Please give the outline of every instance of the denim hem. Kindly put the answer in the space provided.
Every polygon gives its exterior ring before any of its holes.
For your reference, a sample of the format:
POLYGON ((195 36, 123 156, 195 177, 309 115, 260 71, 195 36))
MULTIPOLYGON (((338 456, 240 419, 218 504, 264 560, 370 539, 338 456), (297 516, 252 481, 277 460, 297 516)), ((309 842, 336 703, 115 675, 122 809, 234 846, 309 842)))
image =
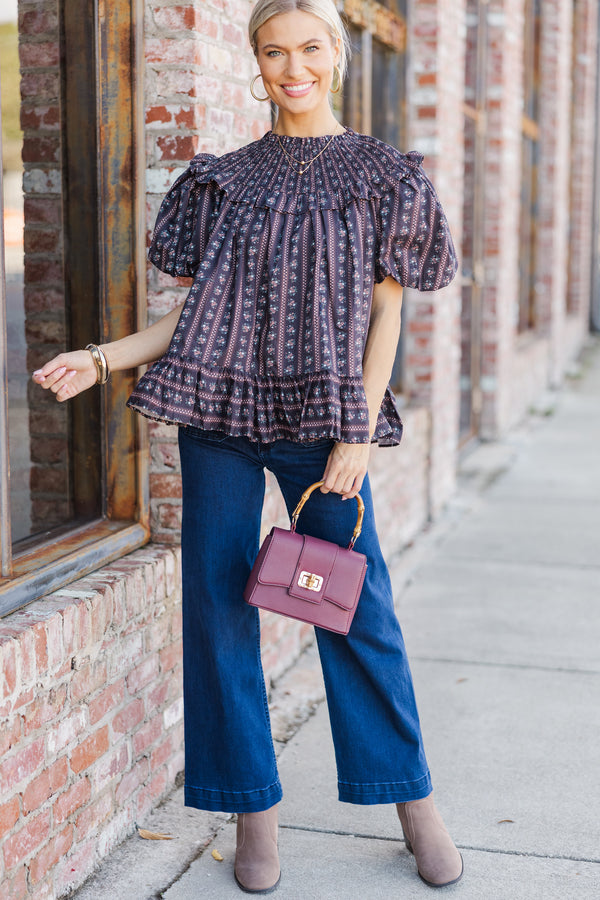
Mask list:
POLYGON ((363 805, 406 802, 427 797, 432 791, 432 784, 429 772, 421 778, 414 781, 406 782, 356 783, 338 781, 338 795, 339 801, 363 805))
POLYGON ((281 800, 282 796, 281 783, 278 781, 265 788, 249 791, 232 791, 205 789, 186 785, 184 789, 184 805, 203 810, 233 813, 242 812, 259 812, 267 810, 281 800))

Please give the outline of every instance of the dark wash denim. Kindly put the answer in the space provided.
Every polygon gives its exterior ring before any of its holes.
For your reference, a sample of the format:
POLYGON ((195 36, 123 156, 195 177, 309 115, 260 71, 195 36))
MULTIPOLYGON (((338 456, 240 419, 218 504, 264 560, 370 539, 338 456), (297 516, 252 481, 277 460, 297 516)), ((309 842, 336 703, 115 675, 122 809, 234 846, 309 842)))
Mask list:
MULTIPOLYGON (((243 601, 243 590, 258 550, 266 468, 275 474, 290 513, 306 487, 321 478, 333 444, 331 440, 302 443, 280 440, 267 444, 181 426, 179 436, 183 486, 182 554, 183 560, 183 630, 185 742, 185 804, 191 807, 230 812, 253 812, 268 809, 282 798, 270 728, 268 706, 261 662, 259 613, 243 601)), ((354 621, 347 637, 315 628, 324 676, 337 765, 339 800, 360 804, 403 802, 428 796, 432 788, 423 747, 411 676, 400 628, 394 611, 390 579, 376 532, 368 477, 360 490, 366 506, 363 529, 355 548, 367 555, 368 569, 354 621)), ((297 530, 347 546, 356 521, 356 502, 316 491, 302 510, 297 530)))

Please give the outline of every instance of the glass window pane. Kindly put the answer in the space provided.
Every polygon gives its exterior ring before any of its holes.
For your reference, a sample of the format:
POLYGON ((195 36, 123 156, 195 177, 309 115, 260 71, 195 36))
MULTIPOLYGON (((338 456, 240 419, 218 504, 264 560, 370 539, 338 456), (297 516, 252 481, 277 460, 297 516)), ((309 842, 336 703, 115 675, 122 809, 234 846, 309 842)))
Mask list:
MULTIPOLYGON (((4 222, 6 233, 7 320, 11 527, 13 544, 83 520, 78 510, 73 451, 74 404, 58 404, 50 392, 43 391, 31 381, 31 372, 56 354, 70 348, 72 304, 85 298, 69 298, 64 255, 63 178, 64 163, 63 78, 58 5, 45 4, 43 12, 23 7, 17 20, 1 25, 4 204, 4 222)), ((98 328, 90 316, 90 340, 98 328)))
POLYGON ((404 55, 389 48, 379 41, 373 40, 372 48, 373 62, 372 89, 372 132, 375 137, 405 151, 404 143, 403 114, 404 84, 404 55))

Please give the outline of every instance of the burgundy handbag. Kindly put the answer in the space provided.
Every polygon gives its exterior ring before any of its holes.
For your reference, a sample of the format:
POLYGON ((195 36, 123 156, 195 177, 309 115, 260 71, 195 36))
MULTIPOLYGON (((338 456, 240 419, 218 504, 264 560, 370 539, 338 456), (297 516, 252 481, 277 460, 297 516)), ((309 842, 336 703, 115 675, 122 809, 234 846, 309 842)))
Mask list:
POLYGON ((299 514, 312 492, 324 483, 320 480, 305 491, 292 515, 290 531, 274 526, 264 541, 253 567, 244 591, 244 599, 251 605, 294 618, 337 633, 348 634, 360 595, 367 567, 366 556, 353 550, 354 544, 361 532, 365 503, 357 494, 358 510, 357 522, 348 548, 312 536, 296 534, 296 527, 299 514))

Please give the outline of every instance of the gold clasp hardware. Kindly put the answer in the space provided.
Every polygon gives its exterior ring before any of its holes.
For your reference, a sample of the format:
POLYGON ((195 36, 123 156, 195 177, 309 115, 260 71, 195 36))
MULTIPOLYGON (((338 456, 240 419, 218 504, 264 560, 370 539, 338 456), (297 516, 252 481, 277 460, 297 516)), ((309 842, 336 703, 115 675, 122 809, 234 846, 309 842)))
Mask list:
POLYGON ((305 588, 311 591, 318 592, 320 591, 323 583, 323 577, 303 570, 300 574, 298 581, 298 586, 305 588))

